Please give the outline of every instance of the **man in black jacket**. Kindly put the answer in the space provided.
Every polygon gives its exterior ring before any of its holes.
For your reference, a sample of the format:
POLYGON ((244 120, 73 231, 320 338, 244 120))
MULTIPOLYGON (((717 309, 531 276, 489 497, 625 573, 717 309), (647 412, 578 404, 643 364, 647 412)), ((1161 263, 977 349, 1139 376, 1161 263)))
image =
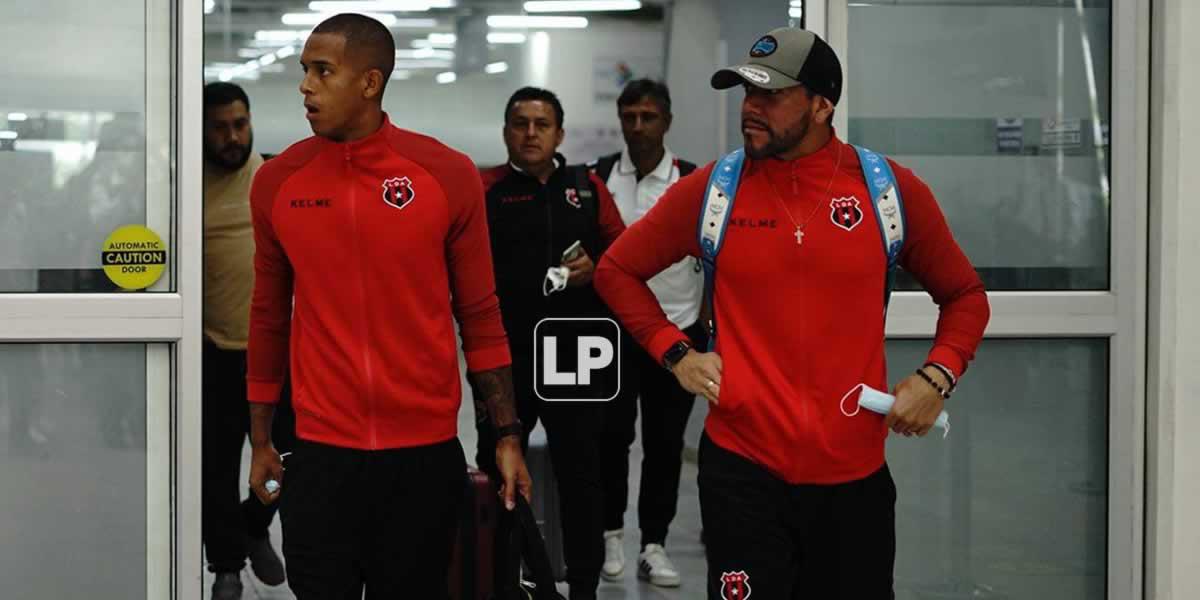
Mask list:
MULTIPOLYGON (((536 395, 533 382, 534 326, 545 317, 588 318, 611 316, 591 286, 592 273, 603 252, 625 228, 607 188, 584 166, 569 166, 557 150, 563 139, 563 109, 557 97, 548 90, 522 87, 506 103, 503 133, 510 162, 483 172, 497 292, 513 358, 514 385, 519 419, 524 426, 523 448, 527 447, 529 433, 540 417, 546 430, 551 461, 558 483, 571 600, 595 598, 603 555, 603 503, 599 447, 604 403, 546 402, 536 395), (558 280, 548 277, 548 269, 565 266, 568 275, 558 280), (564 255, 578 241, 579 251, 564 255)), ((492 433, 485 420, 477 419, 479 434, 478 466, 486 472, 492 470, 492 433)))

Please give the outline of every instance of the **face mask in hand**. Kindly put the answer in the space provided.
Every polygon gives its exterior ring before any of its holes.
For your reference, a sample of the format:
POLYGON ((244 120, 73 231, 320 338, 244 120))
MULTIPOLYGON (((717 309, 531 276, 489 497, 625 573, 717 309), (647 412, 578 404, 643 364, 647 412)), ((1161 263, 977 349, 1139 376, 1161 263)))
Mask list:
MULTIPOLYGON (((861 407, 885 416, 889 413, 896 399, 895 396, 879 391, 865 384, 859 384, 851 389, 841 400, 840 408, 844 416, 852 417, 858 414, 861 407), (848 412, 845 407, 846 401, 861 389, 857 404, 853 412, 848 412)), ((934 427, 943 429, 943 438, 947 437, 949 432, 948 414, 944 409, 934 423, 934 427)))
POLYGON ((552 293, 565 289, 571 271, 567 267, 559 266, 556 267, 550 267, 547 272, 543 285, 543 292, 544 296, 548 296, 552 293))

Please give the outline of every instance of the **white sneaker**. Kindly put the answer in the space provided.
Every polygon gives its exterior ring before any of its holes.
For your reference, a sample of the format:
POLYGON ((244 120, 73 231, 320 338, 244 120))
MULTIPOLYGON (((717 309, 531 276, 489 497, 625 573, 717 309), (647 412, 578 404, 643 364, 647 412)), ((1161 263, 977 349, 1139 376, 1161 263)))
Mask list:
POLYGON ((612 531, 605 531, 603 535, 605 542, 605 559, 602 567, 601 576, 605 579, 611 581, 619 581, 623 575, 625 564, 625 560, 623 544, 623 530, 614 530, 612 531))
POLYGON ((681 583, 681 578, 679 573, 668 557, 663 546, 656 544, 648 544, 645 550, 640 554, 638 574, 639 579, 647 580, 653 585, 664 587, 679 587, 681 583))

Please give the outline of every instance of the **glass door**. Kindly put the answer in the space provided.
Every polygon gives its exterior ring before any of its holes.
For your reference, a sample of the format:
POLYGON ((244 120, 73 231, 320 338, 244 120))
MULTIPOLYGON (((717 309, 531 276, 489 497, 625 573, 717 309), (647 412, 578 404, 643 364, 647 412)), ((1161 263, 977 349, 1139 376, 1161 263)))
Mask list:
MULTIPOLYGON (((823 33, 843 59, 847 82, 835 124, 846 139, 884 153, 916 171, 933 189, 957 239, 988 286, 994 315, 976 361, 948 406, 953 427, 947 440, 890 438, 887 454, 898 484, 896 598, 1132 598, 1141 596, 1144 393, 1146 226, 1146 112, 1147 88, 1137 66, 1148 63, 1145 3, 1119 0, 809 0, 803 8, 808 27, 823 33)), ((899 292, 893 299, 888 321, 890 375, 895 381, 922 360, 936 326, 936 307, 911 279, 901 274, 899 292)))
POLYGON ((201 1, 115 0, 44 0, 0 3, 0 48, 8 59, 0 65, 0 232, 0 502, 0 574, 8 596, 31 599, 79 597, 144 599, 199 598, 199 504, 200 133, 201 1))

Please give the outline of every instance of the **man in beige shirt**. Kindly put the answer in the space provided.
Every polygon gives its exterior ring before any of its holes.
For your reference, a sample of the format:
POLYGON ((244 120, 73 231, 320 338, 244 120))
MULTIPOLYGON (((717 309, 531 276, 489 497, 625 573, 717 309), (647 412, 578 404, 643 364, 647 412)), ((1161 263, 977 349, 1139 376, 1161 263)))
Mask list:
MULTIPOLYGON (((204 275, 203 310, 203 466, 202 533, 210 570, 216 574, 212 592, 213 600, 239 600, 242 596, 240 573, 249 557, 254 574, 267 585, 281 585, 286 578, 282 562, 270 543, 267 529, 279 504, 264 505, 251 494, 240 502, 242 448, 249 430, 249 411, 245 383, 250 299, 254 283, 254 243, 249 201, 251 183, 264 158, 252 150, 253 138, 248 97, 238 85, 223 82, 208 84, 204 90, 204 275)), ((280 408, 276 411, 273 439, 282 452, 288 450, 294 437, 294 421, 285 388, 280 408)))

